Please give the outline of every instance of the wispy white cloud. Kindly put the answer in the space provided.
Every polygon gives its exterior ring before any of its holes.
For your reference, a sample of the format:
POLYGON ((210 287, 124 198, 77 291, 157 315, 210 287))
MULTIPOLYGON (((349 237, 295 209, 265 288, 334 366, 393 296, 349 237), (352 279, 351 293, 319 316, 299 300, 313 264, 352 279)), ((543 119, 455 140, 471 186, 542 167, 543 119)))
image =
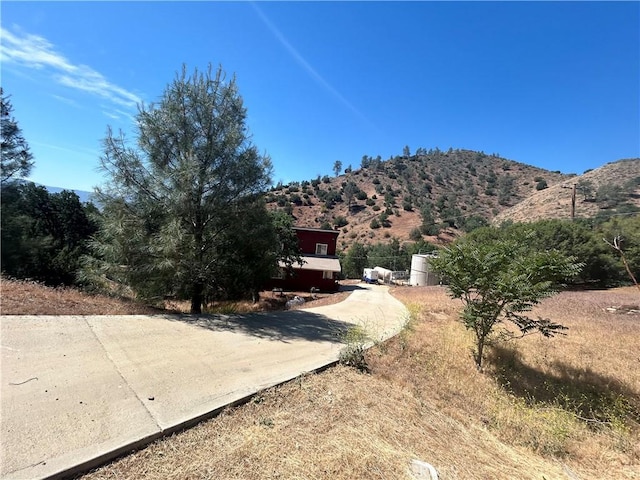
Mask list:
POLYGON ((376 128, 370 120, 361 112, 320 74, 315 69, 297 50, 287 39, 283 34, 270 20, 266 15, 258 6, 255 1, 250 3, 258 15, 263 22, 285 49, 293 58, 316 82, 337 99, 357 116, 372 127, 376 128))
POLYGON ((115 120, 120 120, 121 118, 122 117, 118 114, 110 111, 103 111, 103 114, 106 116, 115 120))
POLYGON ((100 153, 94 149, 90 149, 82 146, 76 145, 69 145, 63 146, 40 142, 34 141, 36 142, 31 142, 31 144, 39 147, 68 153, 77 154, 83 154, 94 158, 100 155, 100 153))
POLYGON ((111 118, 115 120, 120 120, 125 119, 131 123, 135 122, 135 116, 128 112, 121 109, 113 109, 106 107, 108 106, 103 106, 103 114, 106 116, 111 118))
POLYGON ((72 106, 76 108, 82 108, 82 106, 76 101, 67 97, 62 96, 58 95, 52 95, 52 97, 62 102, 72 106))
POLYGON ((62 54, 56 51, 55 46, 46 39, 40 36, 21 32, 17 29, 13 32, 0 26, 0 35, 2 39, 0 46, 0 60, 6 64, 13 64, 30 69, 36 69, 47 72, 58 84, 94 95, 126 108, 133 108, 142 101, 137 95, 108 81, 103 75, 88 66, 80 64, 74 64, 62 54))

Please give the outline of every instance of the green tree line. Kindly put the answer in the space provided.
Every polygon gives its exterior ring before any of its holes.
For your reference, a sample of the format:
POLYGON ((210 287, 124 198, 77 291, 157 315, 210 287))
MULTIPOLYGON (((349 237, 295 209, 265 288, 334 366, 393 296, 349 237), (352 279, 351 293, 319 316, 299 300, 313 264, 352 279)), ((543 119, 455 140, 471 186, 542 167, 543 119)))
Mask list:
MULTIPOLYGON (((526 236, 529 248, 541 251, 557 251, 566 256, 572 256, 585 265, 580 273, 571 279, 570 284, 578 286, 610 287, 629 283, 630 279, 620 254, 605 241, 612 242, 615 237, 619 237, 621 246, 630 269, 637 279, 640 275, 640 215, 633 214, 586 220, 544 220, 531 223, 506 223, 499 227, 479 227, 464 236, 480 243, 488 243, 515 236, 526 236)), ((379 266, 393 270, 406 270, 410 268, 412 254, 428 253, 438 249, 433 245, 422 241, 402 243, 395 239, 388 243, 382 243, 366 246, 356 242, 347 250, 341 253, 343 274, 347 278, 360 278, 364 268, 379 266)))
POLYGON ((16 278, 36 280, 52 286, 76 284, 76 276, 81 266, 80 258, 88 253, 88 238, 98 230, 94 215, 98 211, 92 203, 83 204, 74 192, 65 190, 59 193, 49 193, 44 186, 38 186, 31 182, 14 181, 3 184, 1 195, 2 206, 1 229, 1 262, 3 274, 16 278))
POLYGON ((611 242, 614 237, 619 236, 621 240, 621 245, 630 268, 637 278, 640 268, 640 214, 629 214, 597 219, 564 220, 556 219, 545 220, 529 223, 506 223, 498 228, 479 228, 468 234, 472 239, 487 242, 514 235, 526 235, 529 248, 541 251, 555 250, 567 256, 572 256, 585 265, 582 271, 572 279, 571 284, 599 287, 606 287, 627 284, 630 280, 620 255, 605 240, 611 242))

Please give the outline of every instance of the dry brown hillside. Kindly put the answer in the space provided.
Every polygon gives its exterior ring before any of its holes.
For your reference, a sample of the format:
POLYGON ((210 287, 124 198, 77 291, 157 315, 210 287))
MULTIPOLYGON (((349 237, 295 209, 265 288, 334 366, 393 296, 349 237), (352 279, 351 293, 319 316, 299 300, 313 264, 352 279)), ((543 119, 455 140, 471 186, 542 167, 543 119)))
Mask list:
POLYGON ((571 208, 573 185, 577 187, 576 195, 575 218, 590 218, 600 214, 606 214, 618 205, 625 203, 640 207, 640 159, 624 159, 616 162, 612 162, 594 170, 588 171, 582 175, 569 178, 548 188, 538 191, 512 207, 497 214, 493 220, 494 225, 509 220, 516 222, 523 222, 554 218, 571 218, 571 208), (612 199, 607 196, 607 192, 617 192, 620 197, 612 199))
POLYGON ((482 152, 449 149, 448 151, 418 149, 413 155, 396 156, 385 161, 364 155, 359 169, 348 166, 341 175, 318 177, 313 180, 275 186, 266 196, 271 208, 285 210, 292 214, 296 225, 321 228, 335 228, 341 231, 338 248, 345 250, 356 241, 365 244, 375 244, 394 237, 401 241, 415 240, 421 237, 430 242, 445 242, 474 222, 482 221, 489 222, 497 214, 519 203, 535 193, 540 182, 552 186, 564 181, 570 176, 549 171, 503 158, 496 154, 488 155, 482 152), (432 217, 431 225, 436 225, 441 232, 417 231, 423 223, 423 209, 428 209, 432 217))

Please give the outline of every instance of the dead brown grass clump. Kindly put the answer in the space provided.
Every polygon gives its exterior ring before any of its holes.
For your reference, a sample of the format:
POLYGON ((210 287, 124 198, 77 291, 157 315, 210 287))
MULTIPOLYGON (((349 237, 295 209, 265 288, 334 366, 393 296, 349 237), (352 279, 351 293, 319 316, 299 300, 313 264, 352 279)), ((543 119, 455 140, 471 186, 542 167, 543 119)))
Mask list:
POLYGON ((99 295, 89 295, 73 288, 54 288, 45 286, 39 283, 30 281, 12 280, 0 276, 0 314, 5 315, 128 315, 161 313, 164 311, 124 299, 99 295))

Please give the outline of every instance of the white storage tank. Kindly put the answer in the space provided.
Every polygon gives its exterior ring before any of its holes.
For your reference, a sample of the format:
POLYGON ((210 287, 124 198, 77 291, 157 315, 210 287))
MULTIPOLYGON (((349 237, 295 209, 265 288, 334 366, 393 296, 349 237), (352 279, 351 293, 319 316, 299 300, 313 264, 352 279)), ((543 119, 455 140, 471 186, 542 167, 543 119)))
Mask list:
POLYGON ((392 280, 392 271, 388 269, 381 267, 377 266, 373 269, 378 273, 378 281, 383 283, 390 284, 392 280))
POLYGON ((437 285, 440 283, 440 279, 430 268, 430 259, 435 258, 435 255, 431 254, 414 254, 412 257, 409 284, 413 286, 420 286, 437 285))

